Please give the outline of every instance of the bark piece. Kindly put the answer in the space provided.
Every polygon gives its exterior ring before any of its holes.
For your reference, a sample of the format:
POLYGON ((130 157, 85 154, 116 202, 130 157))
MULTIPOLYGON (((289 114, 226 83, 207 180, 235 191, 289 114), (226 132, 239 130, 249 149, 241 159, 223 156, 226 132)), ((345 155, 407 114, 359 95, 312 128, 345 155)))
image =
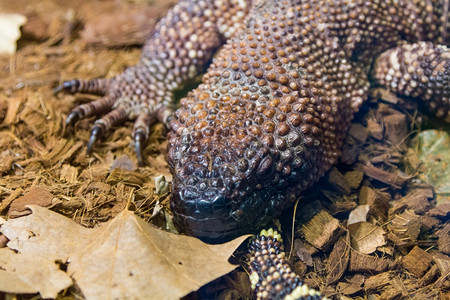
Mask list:
POLYGON ((351 187, 345 176, 341 173, 335 168, 331 168, 333 169, 328 173, 328 183, 337 191, 341 193, 346 195, 350 194, 351 190, 351 187))
POLYGON ((387 213, 389 208, 389 202, 390 198, 391 198, 389 194, 375 190, 367 186, 363 186, 360 191, 359 196, 359 205, 367 205, 370 207, 370 211, 371 215, 375 216, 377 219, 386 220, 387 213))
POLYGON ((439 236, 438 243, 438 247, 439 251, 448 255, 450 255, 450 223, 447 223, 442 230, 439 231, 438 236, 439 236))
POLYGON ((359 274, 357 274, 350 279, 346 282, 341 282, 338 284, 338 288, 341 293, 345 295, 351 295, 356 293, 360 291, 364 282, 365 279, 363 275, 359 274))
POLYGON ((420 279, 419 284, 420 286, 424 286, 428 285, 432 283, 440 276, 440 272, 438 267, 437 265, 433 265, 424 276, 420 279))
POLYGON ((428 216, 437 218, 442 219, 446 219, 450 217, 450 203, 443 203, 438 205, 429 211, 427 213, 428 216))
POLYGON ((367 292, 368 291, 375 291, 383 289, 386 286, 388 286, 394 277, 394 273, 392 272, 385 272, 366 278, 364 286, 367 292))
POLYGON ((420 232, 421 226, 422 225, 420 217, 415 214, 412 210, 407 210, 400 215, 397 215, 391 222, 389 228, 398 238, 404 242, 415 242, 420 232))
POLYGON ((362 125, 358 123, 354 124, 352 124, 349 130, 348 134, 361 144, 364 144, 367 139, 369 132, 367 128, 362 125))
POLYGON ((113 185, 119 183, 117 182, 122 182, 127 185, 132 186, 139 187, 143 185, 147 180, 146 176, 140 173, 132 171, 128 171, 116 168, 112 170, 110 174, 106 180, 107 183, 113 185))
POLYGON ((408 135, 409 131, 407 120, 405 115, 399 112, 383 117, 384 127, 385 125, 385 136, 393 145, 402 149, 405 147, 405 140, 408 135))
POLYGON ((404 177, 399 174, 395 174, 378 168, 372 165, 363 165, 365 164, 357 164, 357 169, 363 171, 365 175, 376 180, 384 183, 393 187, 394 188, 398 189, 402 188, 405 184, 411 177, 404 177))
POLYGON ((429 191, 421 189, 411 189, 407 195, 398 200, 392 202, 392 207, 389 212, 391 215, 399 213, 404 210, 402 209, 408 208, 417 214, 422 215, 428 211, 431 207, 429 200, 430 198, 429 191))
POLYGON ((323 251, 327 250, 330 246, 334 244, 344 231, 340 224, 339 220, 333 218, 327 211, 323 210, 317 214, 308 222, 303 227, 301 230, 304 235, 306 240, 315 247, 323 251))
POLYGON ((371 137, 375 138, 377 140, 381 141, 383 138, 383 128, 380 123, 378 123, 375 119, 371 118, 370 117, 367 121, 367 128, 371 137))
POLYGON ((352 189, 355 189, 359 187, 360 186, 364 176, 364 173, 360 171, 354 170, 355 171, 350 171, 345 173, 345 175, 344 175, 348 183, 352 189))
POLYGON ((416 246, 403 258, 403 264, 404 268, 417 277, 421 277, 430 267, 433 259, 433 256, 427 252, 416 246))
POLYGON ((367 272, 378 273, 386 271, 388 269, 390 262, 386 259, 376 257, 376 256, 364 254, 357 251, 352 250, 351 252, 350 263, 348 269, 351 272, 367 272))

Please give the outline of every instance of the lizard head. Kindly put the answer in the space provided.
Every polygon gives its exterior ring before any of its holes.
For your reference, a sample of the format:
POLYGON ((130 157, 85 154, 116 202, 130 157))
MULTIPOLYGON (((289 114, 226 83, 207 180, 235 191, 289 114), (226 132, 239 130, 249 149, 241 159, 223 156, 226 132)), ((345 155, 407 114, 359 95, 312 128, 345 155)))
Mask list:
MULTIPOLYGON (((178 223, 187 233, 210 242, 222 241, 250 231, 257 226, 267 222, 274 214, 274 206, 272 202, 277 195, 273 183, 279 179, 272 155, 267 147, 262 146, 261 142, 254 142, 247 146, 241 145, 233 145, 233 141, 225 141, 218 143, 212 143, 204 144, 193 141, 187 145, 175 146, 169 150, 169 160, 172 165, 174 175, 171 208, 178 223)), ((190 139, 185 136, 185 141, 190 139)))

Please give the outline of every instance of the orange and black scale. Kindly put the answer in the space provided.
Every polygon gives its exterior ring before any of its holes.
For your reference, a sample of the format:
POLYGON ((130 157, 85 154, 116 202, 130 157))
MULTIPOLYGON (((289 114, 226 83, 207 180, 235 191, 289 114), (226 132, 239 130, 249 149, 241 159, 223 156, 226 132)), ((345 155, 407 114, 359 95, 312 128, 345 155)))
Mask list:
POLYGON ((270 229, 268 230, 262 230, 259 235, 252 240, 249 246, 249 266, 251 286, 257 299, 277 299, 292 300, 296 299, 305 300, 328 299, 322 295, 317 291, 310 288, 300 280, 300 279, 291 269, 285 257, 283 242, 280 234, 276 230, 270 229))

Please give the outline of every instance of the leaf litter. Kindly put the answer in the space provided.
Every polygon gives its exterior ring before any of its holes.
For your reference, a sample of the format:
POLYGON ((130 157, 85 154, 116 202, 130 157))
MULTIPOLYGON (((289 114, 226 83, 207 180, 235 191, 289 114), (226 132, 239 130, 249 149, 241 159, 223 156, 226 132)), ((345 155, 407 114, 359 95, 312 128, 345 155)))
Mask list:
POLYGON ((33 213, 28 216, 10 220, 2 225, 1 231, 9 240, 8 247, 18 252, 16 253, 4 248, 10 258, 9 264, 13 270, 6 270, 8 276, 13 276, 24 269, 30 259, 34 258, 33 267, 25 273, 34 278, 53 264, 54 270, 45 273, 52 276, 40 276, 38 282, 31 287, 6 290, 10 292, 23 293, 39 292, 43 298, 55 298, 58 292, 72 284, 67 282, 69 276, 74 280, 86 299, 105 299, 146 298, 177 299, 199 288, 212 280, 232 271, 237 266, 228 263, 228 259, 247 236, 242 236, 228 243, 219 245, 210 245, 188 236, 171 234, 154 227, 127 210, 123 211, 110 221, 96 228, 86 228, 59 214, 38 206, 29 206, 33 213), (57 284, 54 277, 63 275, 55 262, 67 264, 67 270, 61 280, 64 284, 57 284), (51 283, 52 291, 46 290, 51 283))

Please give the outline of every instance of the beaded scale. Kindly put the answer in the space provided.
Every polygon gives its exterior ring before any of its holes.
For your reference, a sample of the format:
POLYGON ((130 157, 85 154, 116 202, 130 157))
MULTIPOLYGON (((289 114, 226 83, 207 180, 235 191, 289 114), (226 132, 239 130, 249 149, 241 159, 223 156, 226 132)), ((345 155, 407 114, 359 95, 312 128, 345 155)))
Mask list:
POLYGON ((112 79, 74 80, 66 82, 56 90, 103 94, 103 98, 77 107, 68 115, 67 124, 72 125, 79 119, 98 114, 106 114, 94 123, 88 147, 90 152, 95 141, 112 127, 130 119, 136 119, 133 132, 138 158, 142 162, 142 147, 148 137, 150 125, 157 121, 164 122, 169 128, 168 161, 174 175, 171 206, 175 219, 189 233, 209 241, 220 241, 262 226, 294 202, 302 192, 317 181, 339 158, 342 144, 354 114, 367 98, 370 77, 393 92, 422 99, 427 107, 439 117, 450 120, 449 95, 450 51, 443 45, 448 44, 448 0, 282 0, 278 1, 248 0, 181 0, 159 23, 145 44, 140 62, 112 79), (180 107, 175 111, 174 93, 203 70, 216 52, 200 85, 180 101, 180 107))

